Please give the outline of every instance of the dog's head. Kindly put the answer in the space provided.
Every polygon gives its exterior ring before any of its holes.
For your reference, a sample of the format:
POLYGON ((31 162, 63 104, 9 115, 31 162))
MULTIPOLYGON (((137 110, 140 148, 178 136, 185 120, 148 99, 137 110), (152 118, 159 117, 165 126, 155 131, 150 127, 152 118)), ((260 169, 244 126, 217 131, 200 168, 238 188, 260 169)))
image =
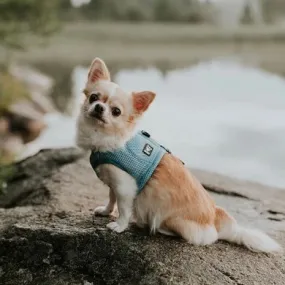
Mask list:
POLYGON ((95 58, 92 63, 89 70, 87 81, 84 91, 86 97, 81 110, 81 126, 82 124, 82 120, 88 125, 91 133, 95 132, 101 136, 102 141, 107 139, 109 137, 125 140, 129 139, 134 130, 139 119, 155 98, 155 93, 148 91, 127 93, 115 83, 111 81, 109 70, 104 62, 100 58, 95 58))

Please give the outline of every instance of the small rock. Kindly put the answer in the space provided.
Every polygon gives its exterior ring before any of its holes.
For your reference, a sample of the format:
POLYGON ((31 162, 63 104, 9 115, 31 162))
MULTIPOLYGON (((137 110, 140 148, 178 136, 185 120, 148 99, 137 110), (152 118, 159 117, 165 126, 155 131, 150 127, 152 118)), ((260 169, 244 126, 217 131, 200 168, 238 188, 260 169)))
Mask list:
POLYGON ((66 218, 67 214, 65 211, 59 211, 61 212, 56 212, 55 215, 61 219, 62 219, 66 218))

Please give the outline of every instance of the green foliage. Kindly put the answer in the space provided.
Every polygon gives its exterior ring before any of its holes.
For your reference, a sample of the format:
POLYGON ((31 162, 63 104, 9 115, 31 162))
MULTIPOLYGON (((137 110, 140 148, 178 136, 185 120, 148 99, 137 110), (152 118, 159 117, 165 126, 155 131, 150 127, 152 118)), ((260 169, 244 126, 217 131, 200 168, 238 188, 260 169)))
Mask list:
POLYGON ((0 152, 0 195, 5 192, 5 185, 7 181, 8 180, 13 176, 14 172, 14 167, 11 165, 5 163, 7 162, 3 161, 1 154, 1 150, 0 152))
POLYGON ((36 36, 45 37, 50 35, 58 29, 59 25, 57 12, 58 10, 58 3, 61 1, 53 0, 0 0, 0 45, 10 49, 13 48, 15 49, 24 48, 27 44, 25 37, 28 33, 36 36))
MULTIPOLYGON (((0 118, 7 109, 7 107, 20 99, 28 98, 29 94, 25 86, 16 79, 11 75, 7 73, 0 73, 0 118)), ((0 195, 3 190, 5 183, 13 173, 13 166, 9 165, 14 159, 14 154, 6 152, 0 148, 0 195)))
MULTIPOLYGON (((11 75, 7 73, 0 73, 0 118, 7 109, 7 107, 20 99, 28 98, 29 94, 25 86, 16 79, 11 75)), ((3 190, 4 183, 13 173, 13 166, 8 165, 14 160, 14 154, 6 152, 0 148, 0 195, 3 190)))
POLYGON ((9 73, 3 72, 5 73, 0 73, 0 116, 3 111, 9 106, 20 99, 26 98, 30 97, 28 91, 25 86, 11 75, 9 73))
MULTIPOLYGON (((212 0, 207 4, 197 0, 91 0, 89 4, 84 5, 79 8, 73 8, 71 5, 69 0, 60 0, 60 14, 62 19, 72 21, 77 20, 108 21, 112 20, 125 21, 147 21, 170 22, 182 22, 199 23, 207 21, 211 21, 211 15, 207 14, 207 9, 211 9, 212 0)), ((277 17, 284 16, 285 12, 285 0, 260 0, 263 10, 264 18, 266 22, 272 22, 277 17)), ((251 23, 248 6, 242 20, 246 23, 251 23)))
POLYGON ((162 21, 183 22, 190 22, 194 23, 199 22, 204 22, 203 15, 203 8, 200 3, 194 0, 178 0, 174 1, 170 0, 156 0, 154 3, 154 19, 158 21, 162 21))
MULTIPOLYGON (((4 65, 8 67, 12 49, 23 49, 29 46, 29 42, 30 40, 34 46, 35 40, 46 38, 59 29, 59 18, 58 16, 60 0, 0 0, 0 45, 7 53, 6 61, 4 65)), ((0 117, 4 114, 8 107, 15 102, 23 98, 27 98, 29 94, 25 86, 12 76, 6 72, 0 72, 0 117)), ((4 182, 9 178, 13 171, 13 167, 8 164, 14 160, 13 154, 0 149, 0 193, 3 188, 4 182)))
POLYGON ((274 22, 275 20, 279 18, 283 19, 285 14, 285 1, 283 0, 260 0, 262 1, 263 11, 263 15, 265 22, 270 23, 274 22))
POLYGON ((198 0, 131 0, 91 0, 89 4, 83 5, 79 8, 73 8, 66 3, 62 4, 60 8, 64 19, 74 20, 79 19, 97 21, 107 20, 130 21, 159 21, 168 22, 172 21, 187 22, 202 22, 203 18, 202 7, 198 0))
POLYGON ((248 3, 245 7, 241 18, 240 21, 243 24, 252 24, 254 20, 253 21, 253 16, 251 11, 250 6, 248 3))

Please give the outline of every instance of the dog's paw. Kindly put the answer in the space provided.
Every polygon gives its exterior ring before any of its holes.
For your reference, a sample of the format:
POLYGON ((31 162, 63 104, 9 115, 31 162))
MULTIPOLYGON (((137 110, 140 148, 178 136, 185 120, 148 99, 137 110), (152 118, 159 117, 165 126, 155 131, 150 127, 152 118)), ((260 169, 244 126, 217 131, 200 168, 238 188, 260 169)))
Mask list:
POLYGON ((127 226, 126 224, 126 226, 122 226, 120 225, 116 222, 109 222, 111 223, 107 224, 107 228, 108 228, 118 233, 120 233, 126 230, 127 226))
POLYGON ((96 208, 95 207, 94 214, 94 215, 103 216, 108 216, 110 215, 110 211, 108 210, 106 206, 100 206, 96 208))

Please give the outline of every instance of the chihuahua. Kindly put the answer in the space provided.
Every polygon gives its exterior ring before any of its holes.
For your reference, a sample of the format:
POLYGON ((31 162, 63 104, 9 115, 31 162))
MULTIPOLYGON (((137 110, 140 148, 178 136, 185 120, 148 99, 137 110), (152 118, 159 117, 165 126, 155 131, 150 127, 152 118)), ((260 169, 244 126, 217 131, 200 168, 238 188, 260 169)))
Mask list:
POLYGON ((148 227, 152 233, 159 232, 163 234, 180 236, 190 243, 196 245, 209 245, 218 240, 224 240, 243 245, 253 251, 270 252, 282 251, 280 245, 261 231, 240 226, 233 217, 220 207, 216 206, 209 194, 178 158, 177 158, 151 138, 147 132, 136 131, 138 123, 155 98, 155 93, 148 91, 128 93, 110 79, 110 74, 106 65, 100 58, 95 58, 90 67, 84 93, 86 97, 77 120, 77 131, 76 140, 78 146, 91 151, 90 162, 100 180, 109 186, 109 201, 107 205, 95 208, 95 215, 108 216, 113 212, 116 202, 119 214, 117 220, 107 224, 108 228, 118 233, 126 230, 133 214, 138 227, 148 227))

